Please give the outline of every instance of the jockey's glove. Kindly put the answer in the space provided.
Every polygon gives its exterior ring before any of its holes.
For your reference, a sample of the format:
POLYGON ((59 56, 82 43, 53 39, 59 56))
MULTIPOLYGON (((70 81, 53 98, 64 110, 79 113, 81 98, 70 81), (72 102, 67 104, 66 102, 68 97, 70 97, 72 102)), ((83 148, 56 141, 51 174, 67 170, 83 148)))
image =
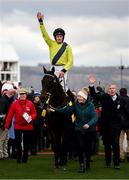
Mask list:
POLYGON ((65 73, 68 71, 64 69, 60 70, 65 73))

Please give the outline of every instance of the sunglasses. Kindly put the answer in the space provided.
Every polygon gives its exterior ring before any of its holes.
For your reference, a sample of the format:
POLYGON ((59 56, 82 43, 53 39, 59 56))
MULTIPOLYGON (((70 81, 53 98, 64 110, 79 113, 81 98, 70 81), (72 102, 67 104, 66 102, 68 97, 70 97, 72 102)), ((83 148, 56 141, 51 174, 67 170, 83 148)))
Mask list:
POLYGON ((18 93, 21 95, 27 94, 25 93, 18 93))

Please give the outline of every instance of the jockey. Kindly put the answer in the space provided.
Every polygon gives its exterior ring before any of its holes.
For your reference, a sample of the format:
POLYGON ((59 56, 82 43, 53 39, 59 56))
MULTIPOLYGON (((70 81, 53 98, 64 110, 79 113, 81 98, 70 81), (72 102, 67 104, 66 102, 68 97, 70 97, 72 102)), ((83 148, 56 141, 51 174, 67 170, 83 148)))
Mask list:
POLYGON ((55 40, 52 40, 49 36, 46 30, 43 22, 44 18, 44 14, 43 14, 40 12, 38 12, 37 15, 38 20, 40 24, 40 27, 42 35, 44 39, 49 47, 50 61, 53 67, 54 65, 55 69, 55 73, 61 80, 62 81, 61 84, 62 85, 64 90, 66 91, 68 90, 67 77, 67 72, 69 71, 73 64, 73 57, 71 48, 68 44, 64 42, 65 32, 63 29, 59 28, 55 29, 55 32, 54 30, 53 35, 55 40), (56 57, 56 61, 55 59, 56 57))

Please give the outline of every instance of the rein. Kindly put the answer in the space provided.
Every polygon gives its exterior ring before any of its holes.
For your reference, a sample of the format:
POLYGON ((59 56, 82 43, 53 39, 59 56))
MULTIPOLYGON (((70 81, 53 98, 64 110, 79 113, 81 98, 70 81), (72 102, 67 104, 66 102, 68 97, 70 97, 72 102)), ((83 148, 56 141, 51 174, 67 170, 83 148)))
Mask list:
POLYGON ((55 76, 50 74, 45 74, 44 77, 47 76, 49 76, 55 79, 55 76))

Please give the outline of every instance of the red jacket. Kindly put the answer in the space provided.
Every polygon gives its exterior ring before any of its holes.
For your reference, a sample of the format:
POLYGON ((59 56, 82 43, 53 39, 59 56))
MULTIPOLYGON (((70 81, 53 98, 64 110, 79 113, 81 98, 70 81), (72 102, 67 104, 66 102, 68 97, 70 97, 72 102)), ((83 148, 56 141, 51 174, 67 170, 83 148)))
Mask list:
POLYGON ((13 116, 14 118, 14 129, 21 130, 33 130, 33 122, 36 118, 37 115, 36 110, 34 104, 30 101, 26 99, 27 100, 23 100, 17 99, 19 100, 14 101, 11 105, 9 109, 9 112, 8 112, 5 124, 5 128, 9 129, 12 121, 13 116), (27 123, 25 119, 22 116, 22 115, 25 111, 26 112, 31 116, 32 120, 30 123, 27 123))

